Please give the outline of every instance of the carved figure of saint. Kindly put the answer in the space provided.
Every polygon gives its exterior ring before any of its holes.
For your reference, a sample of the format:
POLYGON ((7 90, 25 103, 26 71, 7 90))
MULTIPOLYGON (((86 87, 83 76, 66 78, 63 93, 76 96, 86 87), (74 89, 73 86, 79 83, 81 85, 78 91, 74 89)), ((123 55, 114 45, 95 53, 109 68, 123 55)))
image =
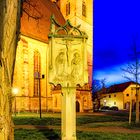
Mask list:
POLYGON ((64 75, 65 71, 65 53, 64 52, 60 52, 57 56, 55 61, 56 69, 56 76, 61 76, 62 77, 64 75))
POLYGON ((71 76, 75 77, 73 78, 78 78, 79 74, 80 74, 81 66, 81 59, 79 53, 75 52, 77 53, 74 53, 73 58, 71 62, 71 66, 72 70, 71 71, 71 76))

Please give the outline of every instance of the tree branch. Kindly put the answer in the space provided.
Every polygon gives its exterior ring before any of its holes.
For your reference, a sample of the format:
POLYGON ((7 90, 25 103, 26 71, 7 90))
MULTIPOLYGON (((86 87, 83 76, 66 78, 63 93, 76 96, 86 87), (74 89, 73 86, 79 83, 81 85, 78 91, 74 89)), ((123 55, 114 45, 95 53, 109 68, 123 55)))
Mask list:
POLYGON ((37 8, 37 4, 33 4, 32 1, 33 0, 24 0, 22 6, 22 10, 27 16, 28 14, 28 19, 31 18, 37 20, 41 19, 43 16, 37 8))

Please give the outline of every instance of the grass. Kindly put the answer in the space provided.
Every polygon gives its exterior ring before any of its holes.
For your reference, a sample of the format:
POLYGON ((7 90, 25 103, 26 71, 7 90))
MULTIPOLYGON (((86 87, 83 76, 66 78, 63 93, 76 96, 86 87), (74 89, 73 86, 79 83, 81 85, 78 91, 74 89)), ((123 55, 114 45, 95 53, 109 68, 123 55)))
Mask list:
POLYGON ((61 123, 61 119, 60 118, 46 117, 41 118, 41 119, 37 117, 26 117, 20 116, 22 117, 14 117, 13 120, 15 125, 60 125, 61 123))
MULTIPOLYGON (((132 129, 138 129, 140 128, 140 124, 131 123, 133 124, 129 125, 128 122, 128 117, 127 117, 124 115, 120 114, 117 116, 100 116, 94 115, 96 116, 87 115, 77 116, 76 121, 76 125, 79 126, 83 126, 83 125, 87 127, 99 127, 104 126, 102 127, 113 126, 118 126, 127 128, 132 129)), ((45 116, 40 119, 39 117, 34 115, 28 116, 24 116, 24 114, 20 116, 13 117, 14 123, 16 125, 39 125, 46 126, 50 125, 59 126, 61 125, 61 118, 59 117, 53 117, 53 114, 51 118, 50 116, 52 115, 45 116)), ((58 116, 60 116, 59 114, 58 116)))
POLYGON ((85 125, 85 126, 90 128, 105 127, 110 127, 108 126, 113 127, 111 126, 117 127, 121 127, 130 129, 139 130, 140 130, 140 123, 138 124, 137 124, 133 122, 132 122, 130 126, 128 123, 129 122, 119 121, 113 122, 115 121, 111 122, 101 122, 95 123, 97 122, 86 124, 85 125))
MULTIPOLYGON (((41 119, 35 116, 36 117, 30 116, 27 117, 21 116, 17 117, 13 117, 14 124, 17 125, 58 125, 56 126, 61 125, 61 119, 59 118, 49 117, 45 117, 41 118, 41 119)), ((128 121, 125 117, 111 116, 80 116, 79 118, 78 116, 76 120, 77 126, 90 123, 105 122, 117 122, 119 121, 124 122, 128 121)))
MULTIPOLYGON (((128 122, 128 118, 126 115, 122 114, 108 116, 107 115, 103 116, 99 115, 100 116, 94 115, 78 115, 76 119, 77 126, 84 126, 85 128, 106 127, 112 126, 123 127, 136 130, 136 129, 140 129, 140 124, 131 123, 133 124, 129 125, 128 122)), ((15 140, 60 140, 61 138, 60 130, 54 130, 46 129, 40 130, 36 128, 37 129, 15 129, 15 140)), ((32 115, 28 116, 28 114, 25 115, 24 117, 24 114, 19 116, 13 117, 13 118, 15 125, 42 125, 46 126, 48 125, 59 126, 61 125, 61 121, 60 114, 55 114, 44 116, 43 116, 41 120, 37 115, 32 115)), ((111 133, 105 132, 107 133, 99 132, 90 132, 78 131, 77 134, 77 140, 122 140, 126 139, 131 140, 140 140, 140 134, 136 134, 116 133, 111 133)))
POLYGON ((15 129, 15 140, 60 140, 60 131, 48 130, 49 129, 44 130, 40 130, 36 129, 32 130, 22 129, 15 129))
MULTIPOLYGON (((17 130, 16 128, 15 133, 15 140, 59 140, 61 139, 60 135, 60 131, 56 130, 41 130, 41 131, 36 129, 34 130, 19 129, 17 130)), ((131 140, 140 140, 140 134, 129 134, 115 133, 111 133, 95 132, 86 132, 78 131, 77 134, 77 140, 126 140, 124 139, 131 140)))
POLYGON ((140 130, 140 123, 136 124, 137 123, 132 122, 130 126, 127 122, 127 125, 125 122, 125 125, 122 126, 125 127, 129 129, 131 129, 140 130))
POLYGON ((125 139, 130 140, 140 140, 140 134, 129 134, 115 133, 105 133, 101 132, 103 133, 99 132, 78 132, 77 135, 77 140, 127 140, 125 139))
POLYGON ((103 122, 93 123, 85 124, 85 126, 91 128, 104 127, 114 126, 117 127, 115 126, 120 127, 126 127, 128 123, 124 122, 119 122, 121 121, 117 122, 103 122))
POLYGON ((104 122, 109 122, 124 121, 125 122, 129 120, 125 117, 113 116, 84 116, 82 117, 78 117, 77 120, 77 125, 81 125, 87 123, 88 124, 89 123, 104 122))

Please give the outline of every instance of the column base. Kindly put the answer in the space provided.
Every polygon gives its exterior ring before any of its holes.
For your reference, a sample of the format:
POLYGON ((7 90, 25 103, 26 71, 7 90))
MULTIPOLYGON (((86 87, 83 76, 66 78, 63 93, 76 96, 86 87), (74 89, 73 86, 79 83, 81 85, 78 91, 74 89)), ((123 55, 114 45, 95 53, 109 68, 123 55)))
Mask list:
POLYGON ((62 137, 62 140, 76 140, 76 136, 72 137, 62 137))

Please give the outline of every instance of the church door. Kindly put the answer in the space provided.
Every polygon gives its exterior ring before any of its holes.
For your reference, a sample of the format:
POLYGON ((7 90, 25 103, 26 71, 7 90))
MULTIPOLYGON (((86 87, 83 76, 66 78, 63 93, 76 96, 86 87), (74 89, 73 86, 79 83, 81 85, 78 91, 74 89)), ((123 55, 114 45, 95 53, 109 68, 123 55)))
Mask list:
POLYGON ((76 112, 80 112, 80 105, 78 101, 76 101, 76 112))

